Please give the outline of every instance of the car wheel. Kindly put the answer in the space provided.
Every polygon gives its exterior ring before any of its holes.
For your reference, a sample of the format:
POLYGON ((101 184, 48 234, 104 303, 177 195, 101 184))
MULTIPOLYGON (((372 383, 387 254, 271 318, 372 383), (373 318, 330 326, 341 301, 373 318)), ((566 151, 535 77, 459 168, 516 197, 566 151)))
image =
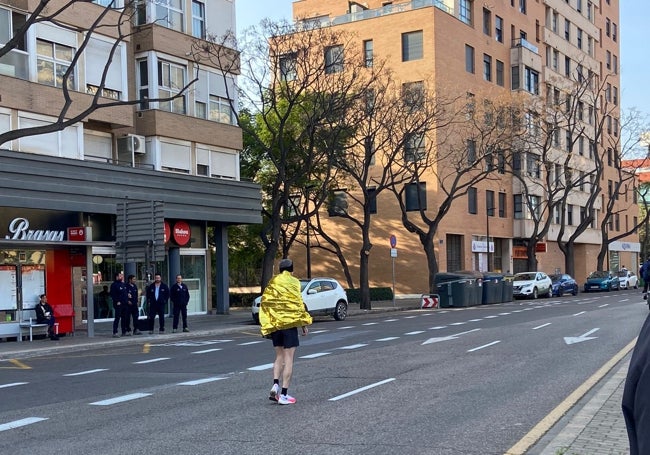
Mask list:
POLYGON ((532 299, 537 299, 538 297, 538 291, 536 287, 533 289, 532 296, 531 294, 532 299))
POLYGON ((252 314, 252 316, 254 323, 259 325, 260 324, 259 319, 259 314, 252 314))
POLYGON ((578 288, 576 285, 573 289, 572 294, 574 296, 576 296, 578 293, 578 288))
POLYGON ((553 293, 552 288, 553 287, 549 288, 547 295, 548 298, 552 298, 553 297, 553 293))
POLYGON ((341 300, 342 301, 337 302, 334 313, 334 319, 338 321, 342 321, 346 319, 347 315, 347 304, 346 302, 341 300))
POLYGON ((634 287, 634 289, 638 289, 638 284, 635 284, 634 287))

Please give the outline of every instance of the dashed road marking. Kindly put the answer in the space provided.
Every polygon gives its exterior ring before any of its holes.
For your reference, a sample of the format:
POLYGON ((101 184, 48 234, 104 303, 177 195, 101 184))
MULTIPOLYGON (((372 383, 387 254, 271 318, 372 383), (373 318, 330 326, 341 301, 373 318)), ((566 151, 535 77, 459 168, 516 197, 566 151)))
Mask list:
POLYGON ((30 417, 10 422, 0 425, 0 431, 4 431, 17 428, 36 423, 49 419, 46 418, 36 417, 30 417))
POLYGON ((150 393, 132 393, 134 394, 129 394, 105 400, 89 403, 90 405, 101 406, 109 406, 111 405, 134 400, 153 395, 150 393))

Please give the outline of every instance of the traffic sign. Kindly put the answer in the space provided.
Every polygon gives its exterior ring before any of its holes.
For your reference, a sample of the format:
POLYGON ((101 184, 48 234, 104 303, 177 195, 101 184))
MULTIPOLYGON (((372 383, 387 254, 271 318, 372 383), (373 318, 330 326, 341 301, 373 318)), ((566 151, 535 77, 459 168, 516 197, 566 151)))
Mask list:
POLYGON ((390 238, 390 244, 391 248, 395 248, 397 243, 397 240, 395 235, 391 235, 390 238))

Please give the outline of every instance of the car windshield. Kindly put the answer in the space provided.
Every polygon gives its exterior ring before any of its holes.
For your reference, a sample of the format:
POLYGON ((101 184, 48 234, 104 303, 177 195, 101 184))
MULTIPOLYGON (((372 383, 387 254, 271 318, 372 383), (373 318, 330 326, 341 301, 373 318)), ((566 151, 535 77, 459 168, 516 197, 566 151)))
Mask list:
POLYGON ((592 272, 588 277, 589 278, 607 278, 609 277, 609 273, 605 271, 594 271, 596 272, 592 272))
POLYGON ((562 279, 562 275, 549 275, 550 279, 554 282, 559 281, 562 279))
POLYGON ((537 274, 533 273, 519 273, 515 275, 514 280, 515 281, 520 281, 535 280, 537 274))

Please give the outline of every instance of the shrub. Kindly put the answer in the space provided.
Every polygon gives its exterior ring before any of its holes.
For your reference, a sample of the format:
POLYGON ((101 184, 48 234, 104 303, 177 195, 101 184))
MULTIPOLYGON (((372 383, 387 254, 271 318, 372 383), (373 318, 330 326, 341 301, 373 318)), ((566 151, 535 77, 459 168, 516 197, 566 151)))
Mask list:
MULTIPOLYGON (((379 287, 375 288, 370 288, 370 301, 385 301, 392 300, 393 296, 392 289, 388 287, 379 287)), ((360 303, 360 289, 356 288, 354 289, 347 289, 346 292, 348 299, 349 303, 360 303)))

